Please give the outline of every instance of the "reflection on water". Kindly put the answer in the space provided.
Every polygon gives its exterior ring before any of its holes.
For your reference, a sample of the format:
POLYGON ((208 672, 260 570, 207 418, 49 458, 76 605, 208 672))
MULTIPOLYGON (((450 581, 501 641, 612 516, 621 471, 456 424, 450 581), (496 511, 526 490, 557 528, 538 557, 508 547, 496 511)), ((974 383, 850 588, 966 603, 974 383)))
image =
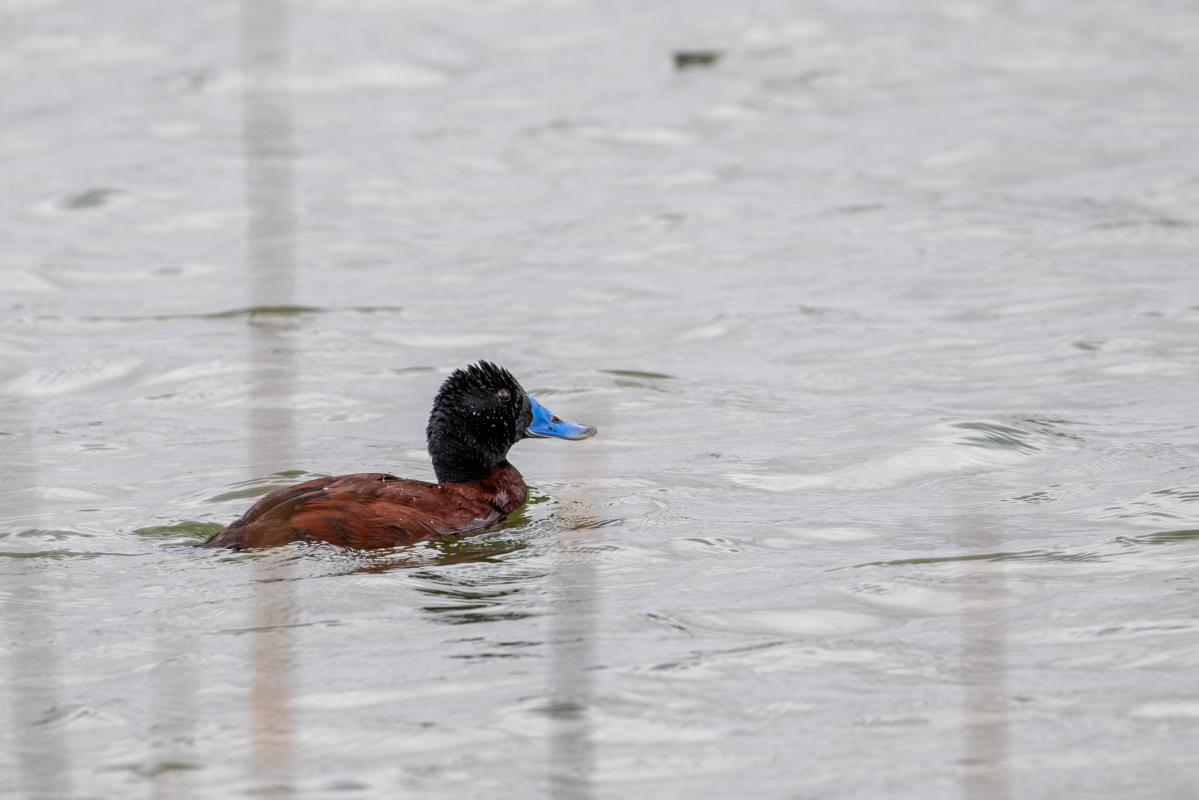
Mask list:
MULTIPOLYGON (((8 780, 19 781, 20 791, 30 798, 67 797, 72 789, 71 752, 60 717, 68 713, 60 691, 59 640, 55 630, 56 596, 52 587, 53 575, 40 563, 38 568, 15 571, 1 584, 3 637, 7 659, 5 679, 13 737, 4 748, 16 759, 1 787, 7 789, 8 780)), ((28 405, 18 403, 8 421, 13 427, 7 432, 4 476, 8 497, 8 519, 38 523, 43 516, 32 490, 39 485, 34 416, 28 405)), ((25 550, 10 555, 37 559, 52 554, 25 550)), ((59 532, 45 532, 57 538, 59 532)), ((24 531, 39 535, 43 531, 24 531)))
MULTIPOLYGON (((978 569, 976 564, 962 564, 969 567, 962 582, 962 669, 964 732, 962 763, 964 767, 962 783, 963 796, 971 800, 1005 800, 1008 796, 1008 732, 1007 709, 1010 702, 1006 676, 1007 643, 1006 638, 1006 592, 1002 562, 994 560, 988 569, 978 569)), ((1003 540, 992 519, 963 516, 958 536, 963 546, 971 548, 987 548, 1003 540)))
MULTIPOLYGON (((247 224, 246 276, 251 309, 284 309, 284 313, 246 315, 253 369, 250 375, 249 463, 253 475, 260 476, 293 461, 295 432, 291 405, 294 394, 294 338, 297 316, 292 313, 296 265, 291 96, 286 86, 290 71, 291 32, 288 0, 241 0, 242 110, 247 224)), ((294 726, 289 706, 296 658, 292 636, 295 600, 289 559, 255 558, 252 672, 253 756, 252 775, 258 790, 280 797, 291 797, 294 786, 294 726)))
POLYGON ((508 603, 522 592, 520 576, 483 576, 482 581, 468 573, 417 571, 410 576, 424 585, 417 585, 418 591, 430 595, 433 602, 422 606, 422 610, 432 615, 438 621, 454 625, 469 624, 502 620, 520 620, 533 614, 513 609, 508 603))
POLYGON ((147 761, 135 767, 138 774, 151 780, 153 798, 178 798, 184 800, 196 796, 194 789, 194 772, 202 768, 195 746, 198 714, 196 688, 203 678, 196 674, 197 633, 184 627, 170 624, 168 616, 162 612, 157 616, 155 632, 157 657, 151 676, 150 705, 153 724, 148 734, 150 745, 147 761))
MULTIPOLYGON (((594 675, 598 662, 596 647, 596 628, 599 620, 601 592, 600 577, 590 555, 599 550, 604 538, 603 521, 598 519, 596 509, 603 502, 594 489, 589 490, 579 487, 564 496, 559 522, 554 575, 555 584, 549 633, 552 650, 548 699, 540 711, 552 721, 548 775, 551 797, 569 800, 586 800, 595 795, 595 737, 594 724, 599 708, 594 675)), ((586 467, 582 464, 583 453, 571 453, 571 477, 578 486, 582 477, 604 477, 607 473, 602 456, 594 457, 586 467)), ((592 413, 604 416, 601 409, 595 408, 592 413)))

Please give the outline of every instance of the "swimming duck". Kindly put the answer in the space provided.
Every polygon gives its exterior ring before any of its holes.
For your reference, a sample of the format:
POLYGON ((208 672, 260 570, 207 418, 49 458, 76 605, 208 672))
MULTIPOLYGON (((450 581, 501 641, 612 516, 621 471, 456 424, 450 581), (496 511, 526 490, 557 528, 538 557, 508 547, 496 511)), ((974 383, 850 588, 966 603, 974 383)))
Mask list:
POLYGON ((370 549, 408 544, 432 537, 480 531, 497 524, 526 501, 527 487, 519 471, 506 460, 510 447, 526 437, 549 437, 580 441, 596 434, 596 428, 562 420, 529 395, 507 370, 484 360, 449 374, 436 394, 425 435, 437 482, 404 479, 385 473, 362 473, 315 479, 270 493, 254 504, 241 518, 205 542, 205 546, 239 549, 268 547, 291 542, 324 542, 349 548, 370 549))

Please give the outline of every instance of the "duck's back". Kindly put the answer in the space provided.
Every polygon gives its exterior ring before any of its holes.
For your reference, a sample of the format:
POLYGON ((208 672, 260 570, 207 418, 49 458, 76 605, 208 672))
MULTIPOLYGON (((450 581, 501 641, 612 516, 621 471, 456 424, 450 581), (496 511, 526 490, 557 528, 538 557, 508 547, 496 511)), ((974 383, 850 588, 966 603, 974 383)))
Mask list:
POLYGON ((370 549, 408 544, 431 537, 475 531, 494 525, 525 501, 527 489, 518 471, 508 464, 479 482, 437 484, 401 478, 385 473, 362 473, 315 479, 270 493, 253 505, 243 517, 206 542, 206 546, 240 549, 266 547, 297 541, 323 542, 351 548, 370 549))

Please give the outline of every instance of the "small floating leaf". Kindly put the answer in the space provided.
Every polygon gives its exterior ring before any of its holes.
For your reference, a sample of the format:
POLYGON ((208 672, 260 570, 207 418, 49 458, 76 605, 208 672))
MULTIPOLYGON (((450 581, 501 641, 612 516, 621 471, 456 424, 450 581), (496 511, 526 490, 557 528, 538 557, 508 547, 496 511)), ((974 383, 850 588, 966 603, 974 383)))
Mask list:
POLYGON ((69 210, 82 210, 99 207, 105 204, 110 197, 119 193, 117 190, 102 188, 94 188, 65 198, 62 202, 62 206, 69 210))
POLYGON ((723 51, 712 49, 674 50, 673 57, 674 66, 678 70, 700 67, 710 67, 716 64, 723 55, 723 51))

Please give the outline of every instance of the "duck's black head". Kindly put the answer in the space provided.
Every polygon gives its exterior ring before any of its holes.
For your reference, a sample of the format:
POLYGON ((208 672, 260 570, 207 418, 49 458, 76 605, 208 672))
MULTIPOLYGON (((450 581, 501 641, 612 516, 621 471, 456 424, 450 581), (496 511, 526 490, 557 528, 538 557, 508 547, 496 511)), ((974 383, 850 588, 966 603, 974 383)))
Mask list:
POLYGON ((484 360, 455 371, 446 378, 436 395, 427 428, 427 445, 439 483, 473 481, 482 479, 507 463, 507 454, 512 445, 526 437, 550 437, 570 439, 585 439, 595 434, 595 428, 561 420, 527 395, 517 380, 505 369, 484 360))

